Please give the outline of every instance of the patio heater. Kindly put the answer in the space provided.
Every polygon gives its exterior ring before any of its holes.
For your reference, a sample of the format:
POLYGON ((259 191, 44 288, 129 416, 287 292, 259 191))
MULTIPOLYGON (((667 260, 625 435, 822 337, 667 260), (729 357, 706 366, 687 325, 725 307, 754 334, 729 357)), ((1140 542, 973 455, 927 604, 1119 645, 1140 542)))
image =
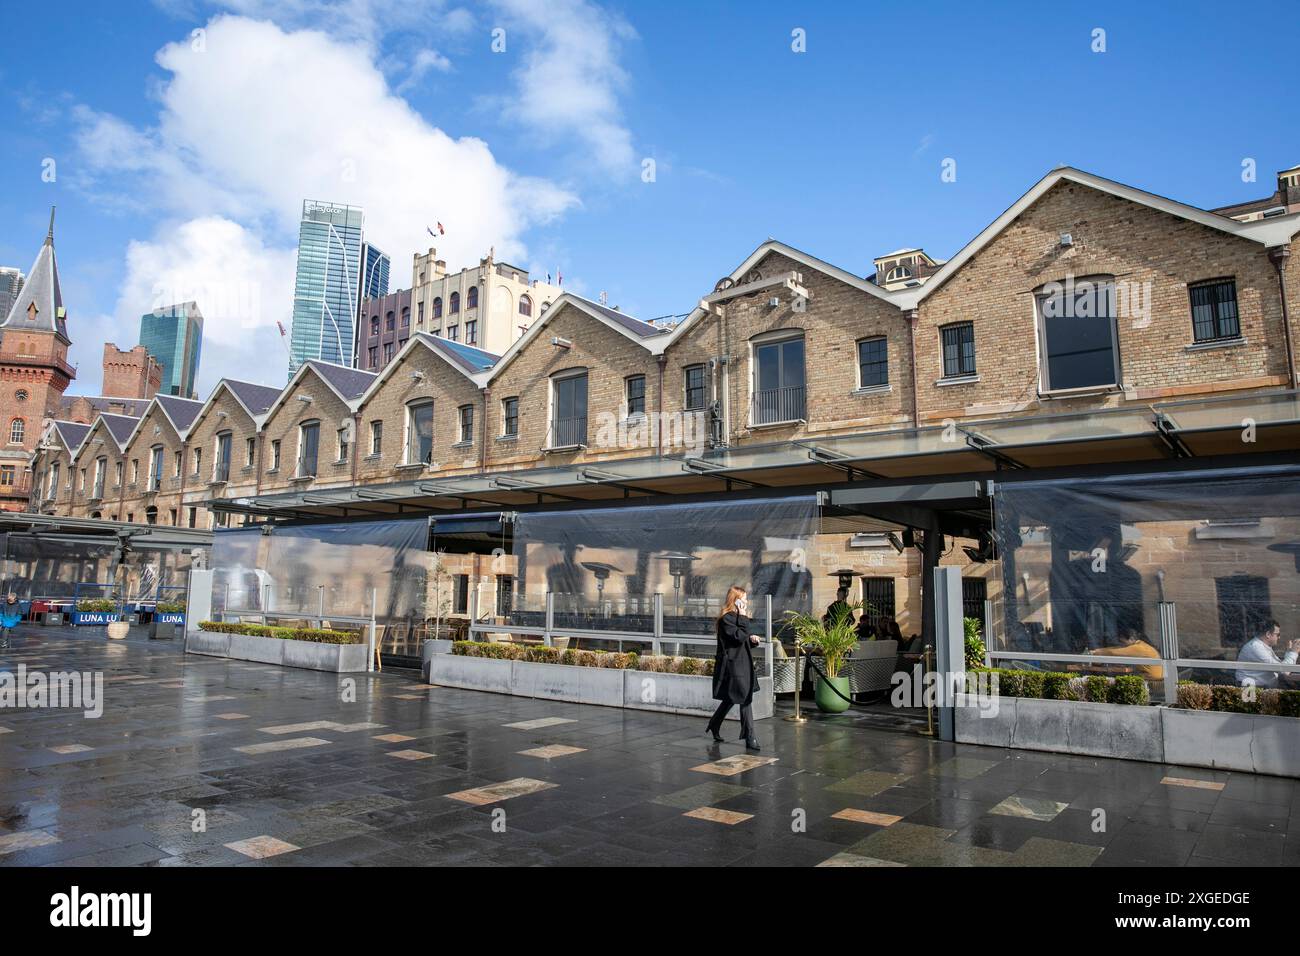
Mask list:
POLYGON ((1296 570, 1300 573, 1300 541, 1294 542, 1284 542, 1271 544, 1267 546, 1268 550, 1280 553, 1288 553, 1292 555, 1294 560, 1296 570))
POLYGON ((676 616, 681 617, 681 590, 683 578, 690 573, 692 563, 700 559, 696 556, 682 552, 668 552, 661 555, 656 556, 656 560, 664 560, 668 562, 668 570, 673 579, 674 585, 676 616))
POLYGON ((618 568, 606 563, 593 561, 591 562, 582 562, 581 566, 592 573, 596 581, 598 596, 598 603, 602 617, 607 616, 603 599, 603 592, 606 582, 610 577, 612 573, 624 573, 618 568))

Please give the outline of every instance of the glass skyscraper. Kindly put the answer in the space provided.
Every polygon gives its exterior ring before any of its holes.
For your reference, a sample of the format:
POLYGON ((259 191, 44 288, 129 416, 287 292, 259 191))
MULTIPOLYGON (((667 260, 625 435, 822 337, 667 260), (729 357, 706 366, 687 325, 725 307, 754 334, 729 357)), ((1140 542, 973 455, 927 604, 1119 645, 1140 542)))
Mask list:
POLYGON ((290 378, 304 362, 314 359, 345 366, 352 365, 356 319, 362 276, 363 246, 363 212, 360 208, 306 199, 301 220, 290 345, 290 378))
POLYGON ((364 247, 364 269, 362 275, 360 299, 377 298, 387 295, 389 291, 390 269, 390 260, 388 256, 372 244, 366 243, 364 247))
POLYGON ((195 397, 195 385, 200 357, 203 325, 203 319, 196 302, 185 302, 159 308, 142 316, 138 341, 162 367, 163 371, 160 393, 189 398, 195 397))

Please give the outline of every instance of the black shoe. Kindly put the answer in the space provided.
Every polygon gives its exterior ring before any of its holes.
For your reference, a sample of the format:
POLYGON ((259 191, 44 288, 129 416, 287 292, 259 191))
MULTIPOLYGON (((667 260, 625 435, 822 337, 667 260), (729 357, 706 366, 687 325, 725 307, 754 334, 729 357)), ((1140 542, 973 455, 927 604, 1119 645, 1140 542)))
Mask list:
POLYGON ((745 746, 747 750, 755 752, 760 752, 761 748, 757 739, 753 736, 744 739, 745 746))
POLYGON ((713 740, 718 743, 724 742, 724 738, 720 734, 718 730, 711 726, 708 727, 708 731, 712 736, 713 740))

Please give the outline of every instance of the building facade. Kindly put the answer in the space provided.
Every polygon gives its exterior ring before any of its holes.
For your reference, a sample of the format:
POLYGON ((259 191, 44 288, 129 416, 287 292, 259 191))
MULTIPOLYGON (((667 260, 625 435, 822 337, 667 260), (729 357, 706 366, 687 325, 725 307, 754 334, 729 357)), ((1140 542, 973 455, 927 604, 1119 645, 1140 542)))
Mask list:
MULTIPOLYGON (((185 398, 194 398, 202 345, 203 317, 196 303, 191 301, 158 308, 141 316, 139 342, 162 367, 162 382, 157 391, 185 398)), ((105 389, 106 394, 115 394, 105 389)))
POLYGON ((360 208, 306 199, 303 206, 296 266, 294 299, 290 339, 290 378, 306 361, 317 360, 339 365, 351 365, 354 352, 355 326, 362 280, 364 214, 360 208))
POLYGON ((57 418, 63 394, 77 374, 67 359, 70 345, 54 247, 54 220, 52 211, 47 237, 4 319, 0 323, 0 509, 23 511, 34 489, 28 464, 47 420, 57 418))
POLYGON ((101 391, 108 397, 149 400, 161 389, 164 374, 163 367, 144 345, 138 345, 129 350, 118 349, 114 343, 105 343, 103 357, 103 374, 101 391))
POLYGON ((13 267, 0 266, 0 316, 8 316, 25 280, 25 276, 19 268, 13 267))
MULTIPOLYGON (((1300 335, 1300 267, 1292 253, 1300 212, 1241 221, 1065 167, 1048 174, 950 259, 909 263, 927 273, 919 284, 871 277, 918 250, 901 250, 858 271, 838 267, 775 240, 765 241, 701 297, 700 305, 672 328, 662 328, 571 294, 556 295, 501 352, 472 348, 449 334, 450 319, 463 330, 471 287, 508 269, 488 259, 438 288, 446 273, 426 273, 411 294, 412 306, 441 298, 441 314, 416 309, 407 328, 396 297, 392 331, 382 310, 379 342, 391 332, 394 350, 377 375, 324 362, 306 363, 261 415, 245 415, 230 429, 234 460, 256 463, 231 486, 271 508, 319 506, 360 487, 369 501, 389 494, 460 509, 562 504, 566 495, 527 490, 558 469, 617 495, 638 496, 654 489, 627 475, 675 464, 677 486, 702 495, 734 484, 709 475, 703 460, 760 461, 768 448, 792 449, 837 480, 889 477, 833 464, 840 443, 954 470, 999 459, 980 436, 1001 428, 1050 433, 1074 421, 1096 432, 1127 413, 1148 428, 1159 404, 1192 400, 1296 402, 1296 342, 1300 335), (939 464, 950 451, 958 465, 939 464)), ((860 595, 910 633, 921 631, 920 554, 878 535, 841 534, 826 537, 811 567, 820 599, 833 595, 836 570, 853 568, 860 595)), ((999 584, 974 536, 929 557, 964 569, 972 609, 995 594, 999 584)), ((217 440, 211 409, 193 435, 175 425, 181 454, 211 456, 217 440)), ((1009 467, 1049 466, 1060 451, 1026 440, 1009 467)), ((756 467, 733 488, 779 488, 782 478, 756 467)), ((150 425, 142 424, 129 444, 128 460, 148 457, 150 425)), ((211 491, 192 481, 179 498, 197 509, 211 491)), ((1232 453, 1267 450, 1264 443, 1227 449, 1232 453)))

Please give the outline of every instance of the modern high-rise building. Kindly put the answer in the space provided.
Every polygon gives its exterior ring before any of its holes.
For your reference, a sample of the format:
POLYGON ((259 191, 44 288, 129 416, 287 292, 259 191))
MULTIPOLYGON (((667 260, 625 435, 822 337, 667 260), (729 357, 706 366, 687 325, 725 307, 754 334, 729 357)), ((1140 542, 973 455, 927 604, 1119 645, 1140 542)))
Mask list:
POLYGON ((0 317, 7 317, 24 284, 25 276, 18 268, 0 266, 0 317))
POLYGON ((305 362, 313 359, 344 366, 352 365, 356 322, 362 285, 363 239, 363 212, 360 208, 306 199, 303 206, 298 252, 290 345, 289 378, 305 362))
POLYGON ((203 318, 196 303, 192 301, 158 308, 141 316, 139 342, 162 367, 162 381, 158 392, 187 398, 194 397, 202 340, 203 318))
POLYGON ((365 243, 363 259, 364 265, 361 278, 360 300, 388 295, 391 263, 389 256, 370 243, 365 243))

